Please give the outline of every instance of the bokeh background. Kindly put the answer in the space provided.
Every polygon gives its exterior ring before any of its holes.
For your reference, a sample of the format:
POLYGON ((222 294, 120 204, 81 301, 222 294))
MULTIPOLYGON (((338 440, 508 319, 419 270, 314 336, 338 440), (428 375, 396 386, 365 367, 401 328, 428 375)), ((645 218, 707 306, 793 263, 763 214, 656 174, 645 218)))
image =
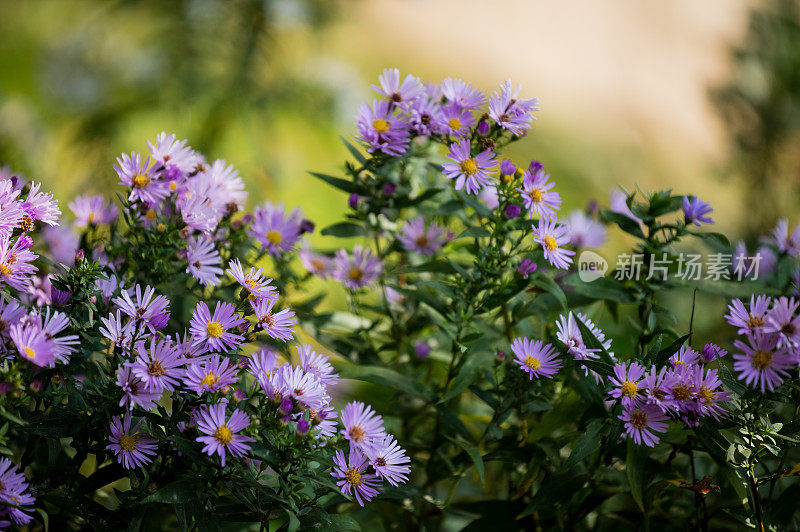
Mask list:
POLYGON ((249 187, 251 205, 266 199, 299 207, 322 228, 346 211, 346 196, 309 177, 308 170, 336 174, 347 154, 338 137, 354 134, 352 117, 359 102, 373 97, 368 86, 387 65, 432 81, 456 75, 490 91, 506 77, 523 84, 524 95, 540 97, 542 110, 532 131, 510 153, 519 165, 538 158, 552 171, 567 210, 584 207, 592 198, 606 203, 610 187, 668 188, 701 196, 714 204, 719 232, 752 240, 769 230, 780 215, 797 219, 800 181, 800 14, 795 0, 697 0, 580 2, 507 0, 90 0, 0 0, 0 165, 45 183, 65 203, 84 191, 112 192, 118 182, 111 165, 120 152, 145 149, 144 142, 163 130, 175 133, 211 158, 223 157, 235 165, 249 187))

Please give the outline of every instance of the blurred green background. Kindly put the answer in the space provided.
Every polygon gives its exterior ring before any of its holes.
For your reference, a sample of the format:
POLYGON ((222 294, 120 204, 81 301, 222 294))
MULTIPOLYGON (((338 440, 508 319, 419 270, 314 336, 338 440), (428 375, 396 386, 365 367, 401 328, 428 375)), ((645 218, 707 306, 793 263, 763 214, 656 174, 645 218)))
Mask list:
POLYGON ((593 197, 605 204, 611 186, 667 188, 698 194, 714 204, 719 230, 735 236, 767 232, 779 215, 797 215, 800 102, 800 45, 796 1, 766 1, 575 2, 506 0, 125 0, 0 0, 0 164, 45 183, 64 203, 84 190, 112 191, 117 183, 111 164, 120 152, 145 149, 144 142, 163 130, 175 133, 211 158, 223 157, 236 166, 248 185, 251 205, 264 199, 299 207, 321 227, 338 218, 346 208, 345 196, 313 181, 307 170, 335 173, 347 154, 337 136, 354 134, 352 117, 359 102, 372 96, 368 87, 386 65, 432 80, 458 75, 489 91, 507 76, 523 84, 524 95, 540 97, 542 110, 530 135, 515 145, 511 155, 519 165, 537 157, 551 169, 568 210, 584 207, 593 197))

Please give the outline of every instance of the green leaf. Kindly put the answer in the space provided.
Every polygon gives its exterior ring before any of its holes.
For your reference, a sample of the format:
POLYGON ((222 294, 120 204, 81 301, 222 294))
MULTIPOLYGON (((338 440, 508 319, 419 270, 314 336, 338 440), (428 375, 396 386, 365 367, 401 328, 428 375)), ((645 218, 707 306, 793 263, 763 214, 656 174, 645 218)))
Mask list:
POLYGON ((302 516, 300 522, 303 530, 318 532, 361 531, 361 527, 357 521, 348 515, 344 514, 329 514, 320 509, 316 509, 302 516))
POLYGON ((311 175, 319 179, 324 181, 334 187, 343 191, 353 193, 363 193, 364 189, 359 185, 351 181, 324 174, 314 172, 310 172, 311 175))
POLYGON ((154 493, 143 499, 142 503, 163 503, 174 504, 185 503, 192 499, 196 498, 197 494, 197 482, 187 479, 182 479, 173 482, 159 489, 154 493))
POLYGON ((645 481, 645 465, 647 454, 647 447, 642 445, 638 445, 629 439, 627 443, 627 448, 626 471, 632 497, 638 506, 640 510, 644 511, 643 497, 643 493, 645 481))
POLYGON ((716 232, 699 232, 689 231, 690 234, 708 241, 711 246, 712 247, 719 250, 731 250, 731 245, 729 239, 724 234, 716 232))
POLYGON ((339 222, 326 227, 320 233, 325 236, 343 237, 344 238, 351 237, 366 236, 368 233, 366 229, 361 225, 350 222, 339 222))
POLYGON ((460 439, 448 437, 451 441, 463 449, 469 456, 473 462, 480 478, 481 485, 485 485, 485 477, 484 462, 479 450, 473 445, 460 439))
POLYGON ((492 234, 486 229, 480 226, 473 227, 469 227, 454 239, 469 238, 479 238, 488 237, 492 234))
POLYGON ((627 291, 624 284, 620 281, 612 277, 601 277, 590 282, 585 282, 581 280, 578 274, 570 274, 564 278, 564 284, 573 288, 576 293, 595 299, 600 299, 614 301, 622 303, 631 303, 636 299, 627 291))
POLYGON ((391 274, 414 273, 426 272, 451 274, 455 273, 455 269, 448 262, 439 260, 432 261, 417 265, 404 267, 392 270, 391 274))
POLYGON ((662 365, 672 356, 680 350, 680 349, 689 338, 691 336, 687 334, 678 338, 669 345, 658 352, 653 362, 658 366, 662 365))
POLYGON ((569 469, 577 464, 582 460, 601 448, 601 441, 599 437, 599 432, 602 425, 602 420, 598 419, 593 419, 586 428, 584 433, 578 438, 568 459, 564 462, 563 469, 569 469))
POLYGON ((341 377, 373 383, 403 392, 422 399, 429 400, 435 399, 432 391, 425 386, 422 382, 405 376, 396 371, 386 367, 379 366, 357 365, 348 361, 341 361, 336 364, 340 372, 341 377))
POLYGON ((340 139, 351 154, 360 164, 363 164, 366 160, 365 156, 359 151, 357 147, 350 142, 344 137, 340 136, 340 139))
POLYGON ((562 309, 567 309, 567 300, 563 290, 553 279, 547 275, 540 272, 538 272, 532 276, 531 275, 530 281, 533 285, 552 295, 560 305, 562 309))
POLYGON ((464 362, 446 394, 437 402, 440 404, 444 403, 455 397, 474 382, 481 373, 482 369, 491 366, 494 356, 490 353, 470 353, 464 362))
POLYGON ((640 239, 646 239, 641 229, 640 224, 627 216, 607 209, 600 210, 601 217, 606 221, 615 224, 624 231, 640 239))
POLYGON ((419 195, 414 198, 405 198, 397 200, 394 205, 399 208, 405 208, 415 206, 429 199, 434 197, 444 190, 440 188, 431 188, 419 195))

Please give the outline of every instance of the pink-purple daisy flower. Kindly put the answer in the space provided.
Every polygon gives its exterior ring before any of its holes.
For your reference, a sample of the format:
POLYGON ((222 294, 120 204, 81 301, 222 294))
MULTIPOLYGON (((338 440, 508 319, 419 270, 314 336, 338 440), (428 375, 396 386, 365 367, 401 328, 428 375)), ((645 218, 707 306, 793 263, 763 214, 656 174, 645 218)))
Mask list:
POLYGON ((543 249, 544 257, 554 266, 561 269, 568 269, 575 251, 566 249, 563 246, 569 243, 569 238, 567 234, 567 228, 563 225, 558 224, 557 218, 541 218, 534 227, 534 233, 533 240, 541 245, 543 249))
POLYGON ((515 362, 519 365, 522 370, 529 374, 530 381, 535 377, 539 377, 552 378, 558 371, 562 367, 563 363, 558 359, 556 349, 550 344, 546 344, 540 340, 531 340, 525 337, 521 337, 515 339, 511 344, 511 349, 516 358, 515 362))
POLYGON ((369 248, 364 248, 357 244, 353 249, 352 255, 349 255, 346 250, 342 249, 336 252, 334 260, 334 268, 333 277, 351 290, 356 290, 372 284, 380 275, 383 269, 381 261, 372 252, 369 248))
POLYGON ((233 456, 244 456, 250 448, 248 443, 256 440, 239 432, 249 427, 249 416, 241 410, 234 410, 229 417, 226 417, 226 404, 216 404, 200 410, 196 418, 197 429, 203 434, 195 439, 204 445, 202 451, 210 456, 217 454, 221 457, 221 466, 225 466, 227 453, 233 456))
POLYGON ((189 330, 195 345, 200 344, 204 345, 211 351, 222 351, 234 349, 244 342, 243 336, 238 333, 238 327, 247 322, 236 311, 232 303, 218 302, 212 315, 207 304, 201 301, 197 305, 191 318, 189 330))
POLYGON ((427 228, 423 216, 419 216, 407 221, 398 237, 398 239, 407 250, 416 252, 425 255, 432 255, 448 241, 444 235, 445 229, 432 222, 427 228))
POLYGON ((376 488, 380 486, 380 481, 376 474, 366 472, 369 466, 368 458, 358 449, 351 448, 347 459, 342 451, 337 451, 333 458, 335 466, 330 474, 338 479, 337 483, 343 494, 354 496, 359 505, 363 507, 365 501, 369 501, 379 493, 376 488))
POLYGON ((619 418, 624 421, 624 427, 627 437, 631 438, 638 445, 644 444, 649 447, 653 447, 660 439, 656 433, 662 433, 666 432, 668 425, 666 422, 669 418, 665 415, 659 407, 646 404, 630 408, 625 408, 619 418))
POLYGON ((125 469, 132 469, 140 467, 152 462, 157 447, 156 442, 148 433, 143 432, 141 427, 142 421, 141 419, 132 426, 131 414, 128 410, 122 419, 118 416, 113 417, 110 426, 111 434, 109 438, 111 443, 105 447, 114 452, 117 460, 125 469))
POLYGON ((543 168, 536 168, 535 170, 529 169, 524 172, 523 177, 523 188, 517 189, 521 194, 525 207, 528 209, 530 217, 554 217, 561 206, 562 200, 558 192, 549 190, 555 186, 555 182, 548 182, 550 174, 545 172, 543 168))
POLYGON ((491 182, 491 174, 497 166, 494 151, 487 149, 476 155, 472 156, 470 142, 467 138, 450 145, 448 157, 453 163, 446 163, 442 165, 444 175, 449 179, 455 179, 455 190, 466 188, 466 192, 470 194, 477 194, 480 190, 491 182))
POLYGON ((291 340, 293 336, 293 329, 297 322, 294 311, 289 308, 276 312, 272 309, 276 303, 277 299, 262 299, 249 302, 255 314, 258 326, 271 337, 285 342, 291 340))
POLYGON ((743 381, 749 386, 758 387, 763 394, 766 390, 771 391, 778 387, 788 375, 788 371, 797 365, 793 356, 784 349, 778 346, 779 339, 777 335, 769 334, 752 334, 748 336, 748 344, 739 340, 734 340, 734 346, 743 353, 733 354, 733 368, 738 374, 738 378, 743 381))

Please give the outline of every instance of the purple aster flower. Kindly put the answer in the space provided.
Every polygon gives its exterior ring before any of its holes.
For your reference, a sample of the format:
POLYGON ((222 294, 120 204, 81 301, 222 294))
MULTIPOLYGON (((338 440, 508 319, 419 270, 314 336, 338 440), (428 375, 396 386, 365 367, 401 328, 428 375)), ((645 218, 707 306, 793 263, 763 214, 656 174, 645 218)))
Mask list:
POLYGON ((202 237, 197 239, 191 238, 187 241, 187 249, 186 258, 188 265, 186 272, 190 274, 201 284, 205 286, 216 286, 220 281, 220 277, 223 273, 219 251, 217 251, 212 241, 202 237))
POLYGON ((442 134, 447 134, 456 137, 462 138, 469 135, 475 123, 474 117, 471 111, 462 108, 456 104, 449 104, 442 107, 442 124, 441 128, 442 134))
POLYGON ((794 357, 783 348, 778 346, 779 336, 772 334, 761 334, 757 333, 747 335, 749 345, 739 340, 734 340, 734 346, 742 352, 733 355, 733 369, 738 372, 738 378, 744 381, 749 386, 758 387, 763 394, 766 390, 771 391, 782 383, 789 370, 796 365, 794 357))
POLYGON ((693 384, 700 369, 697 365, 683 365, 676 365, 674 370, 670 374, 671 380, 669 384, 667 399, 678 409, 685 413, 690 412, 694 412, 696 405, 695 401, 696 397, 696 391, 693 384))
POLYGON ((367 103, 362 103, 355 118, 359 132, 357 138, 370 146, 366 150, 371 153, 379 151, 392 156, 401 156, 407 151, 410 142, 409 127, 406 119, 393 114, 394 106, 391 102, 375 100, 371 108, 367 103))
POLYGON ((516 136, 522 136, 531 127, 531 123, 534 118, 532 113, 539 110, 538 105, 538 98, 519 99, 518 95, 521 89, 521 84, 514 90, 509 79, 500 85, 500 93, 494 93, 489 99, 489 116, 500 126, 516 136))
POLYGON ((341 416, 342 423, 344 428, 340 431, 343 437, 349 441, 351 449, 357 448, 364 451, 368 450, 370 443, 376 439, 381 438, 386 434, 383 425, 382 417, 376 413, 371 407, 361 402, 354 401, 347 404, 344 409, 341 416))
POLYGON ((380 481, 377 475, 365 472, 369 465, 367 457, 359 450, 351 448, 346 460, 343 451, 337 451, 333 458, 335 466, 330 474, 334 477, 340 479, 337 483, 343 494, 355 496, 359 505, 364 507, 364 500, 368 502, 379 493, 376 488, 380 486, 380 481))
POLYGON ((313 429, 313 434, 316 438, 325 439, 334 437, 336 433, 337 423, 337 415, 330 406, 327 406, 313 414, 312 419, 315 425, 313 429))
POLYGON ((113 166, 119 177, 121 185, 132 187, 128 199, 132 202, 138 201, 157 206, 169 193, 168 187, 155 175, 149 156, 142 160, 142 156, 137 153, 122 154, 121 158, 117 158, 117 164, 113 166))
POLYGON ((158 340, 153 336, 148 350, 145 341, 137 342, 136 348, 138 355, 133 363, 129 363, 132 373, 144 383, 145 388, 149 391, 162 392, 166 390, 174 390, 179 384, 184 372, 183 367, 186 361, 182 358, 178 349, 172 344, 171 340, 158 340))
POLYGON ((529 217, 552 217, 556 215, 556 211, 560 209, 562 202, 560 195, 554 191, 549 190, 555 186, 555 182, 548 182, 550 175, 545 173, 543 169, 540 169, 534 173, 527 169, 523 175, 523 188, 516 189, 522 196, 525 206, 529 211, 529 217))
POLYGON ((370 463, 378 476, 386 480, 393 486, 407 482, 410 471, 410 460, 404 449, 400 447, 392 435, 388 434, 373 441, 366 453, 370 463))
POLYGON ((773 231, 773 235, 770 241, 778 247, 779 252, 787 254, 796 257, 800 256, 800 222, 796 225, 790 236, 787 219, 780 219, 773 231))
POLYGON ((114 298, 112 301, 123 313, 143 323, 153 332, 162 328, 167 324, 170 315, 169 306, 169 300, 164 295, 156 295, 154 290, 151 286, 146 286, 143 292, 140 285, 136 284, 134 290, 135 300, 131 295, 130 291, 123 289, 118 297, 114 298))
POLYGON ((128 409, 132 410, 135 404, 146 410, 149 410, 153 408, 161 396, 161 392, 147 389, 139 378, 132 374, 131 369, 128 365, 120 365, 117 372, 117 385, 123 390, 123 395, 118 405, 122 407, 127 405, 128 409))
POLYGON ((460 79, 448 78, 444 79, 441 85, 442 93, 449 102, 454 103, 464 109, 469 109, 476 110, 483 106, 486 100, 482 92, 476 88, 474 90, 471 83, 466 83, 460 79))
POLYGON ((460 190, 465 187, 468 194, 477 194, 482 188, 490 183, 491 179, 490 173, 494 171, 496 164, 495 154, 488 149, 475 156, 471 155, 470 141, 466 138, 450 145, 448 156, 455 163, 446 163, 442 166, 445 177, 456 180, 455 189, 460 190))
MULTIPOLYGON (((29 487, 28 483, 23 473, 19 471, 18 467, 7 458, 2 458, 0 461, 0 506, 5 506, 2 512, 10 517, 12 521, 18 525, 23 525, 29 523, 32 519, 30 513, 34 510, 30 507, 35 502, 35 498, 26 492, 29 487)), ((7 526, 11 526, 6 520, 7 526)))
POLYGON ((730 401, 732 397, 732 392, 723 390, 722 383, 717 374, 717 370, 713 369, 705 371, 697 371, 693 386, 697 400, 697 405, 698 413, 702 416, 711 416, 717 420, 723 417, 727 416, 727 412, 717 403, 730 401))
POLYGON ((568 269, 575 251, 566 249, 561 246, 570 243, 566 227, 562 225, 558 225, 556 218, 541 218, 536 226, 532 226, 534 229, 534 235, 533 240, 538 243, 543 247, 544 257, 554 266, 561 269, 568 269))
POLYGON ((238 373, 238 368, 236 364, 232 363, 230 359, 221 356, 217 353, 208 358, 192 360, 188 365, 183 382, 186 387, 202 395, 205 391, 212 393, 225 387, 234 384, 239 380, 238 373))
POLYGON ((511 345, 511 349, 516 358, 515 362, 519 365, 522 370, 529 374, 530 381, 535 377, 539 377, 552 378, 562 366, 562 362, 558 359, 556 349, 550 344, 546 344, 540 340, 532 341, 525 337, 515 338, 511 345))
POLYGON ((432 255, 447 242, 443 237, 444 229, 433 222, 426 228, 425 221, 421 215, 406 222, 398 239, 403 245, 405 249, 426 255, 432 255))
POLYGON ((304 268, 310 273, 316 275, 324 280, 331 275, 333 271, 333 262, 330 257, 317 253, 311 251, 307 240, 305 240, 301 246, 298 256, 304 268))
POLYGON ((10 336, 10 327, 20 322, 20 320, 26 315, 26 309, 20 306, 18 302, 12 299, 7 302, 5 300, 7 296, 3 295, 0 295, 0 338, 8 339, 10 336))
POLYGON ((628 217, 640 224, 642 223, 641 219, 635 216, 627 205, 627 195, 621 190, 615 188, 610 191, 610 199, 609 206, 610 210, 628 217))
POLYGON ((277 299, 278 295, 277 289, 271 285, 272 279, 262 276, 263 268, 259 267, 258 269, 251 267, 249 273, 245 274, 239 260, 235 259, 229 262, 228 274, 248 292, 251 299, 277 299))
POLYGON ((395 68, 386 68, 379 77, 380 86, 371 85, 371 88, 383 96, 391 103, 405 108, 412 102, 424 96, 424 88, 419 78, 413 76, 408 74, 401 83, 399 69, 395 68))
POLYGON ((757 296, 753 294, 750 299, 749 312, 740 299, 733 299, 728 306, 729 313, 724 316, 730 325, 738 328, 737 332, 740 334, 757 333, 762 332, 766 324, 767 314, 771 302, 771 298, 765 295, 761 295, 757 296))
POLYGON ((32 182, 26 200, 20 204, 24 212, 20 225, 26 231, 33 229, 33 222, 37 220, 51 226, 58 225, 58 218, 61 214, 56 201, 51 193, 45 193, 39 191, 41 184, 37 184, 32 182))
POLYGON ((514 175, 516 171, 516 167, 513 162, 507 159, 503 159, 500 164, 500 173, 503 175, 510 176, 514 175))
POLYGON ((117 460, 126 469, 132 469, 144 466, 152 461, 152 456, 156 455, 157 441, 141 430, 141 419, 131 428, 131 414, 128 410, 122 419, 118 416, 113 417, 110 426, 111 434, 109 438, 111 443, 105 448, 114 452, 117 460))
POLYGON ((212 316, 206 303, 201 301, 197 304, 190 322, 190 332, 195 345, 204 345, 211 351, 220 351, 234 349, 244 341, 244 337, 236 332, 238 327, 247 321, 236 312, 232 303, 218 302, 212 316))
POLYGON ((419 135, 424 136, 428 136, 440 134, 443 129, 444 117, 440 105, 435 101, 425 98, 419 98, 410 104, 410 108, 409 127, 419 135))
POLYGON ((686 224, 693 224, 700 227, 701 223, 712 224, 715 222, 709 216, 713 211, 709 203, 702 201, 699 197, 691 196, 691 198, 684 196, 682 209, 684 213, 686 224))
POLYGON ((577 248, 591 249, 600 247, 607 241, 608 237, 607 231, 604 225, 594 220, 590 217, 580 210, 574 210, 564 222, 567 229, 570 242, 577 248))
POLYGON ((665 413, 676 410, 677 406, 671 399, 669 394, 674 379, 673 374, 667 367, 663 367, 657 372, 656 367, 652 366, 649 373, 645 373, 640 385, 644 395, 644 402, 650 405, 654 405, 658 407, 665 413))
POLYGON ((244 208, 248 195, 243 181, 234 167, 223 159, 216 159, 207 170, 197 177, 207 182, 208 198, 218 210, 232 213, 244 208))
POLYGON ((155 146, 149 140, 146 143, 155 162, 155 170, 160 172, 164 179, 168 181, 182 181, 202 162, 202 158, 195 153, 187 144, 187 140, 178 140, 175 134, 167 134, 163 131, 157 135, 155 146))
POLYGON ((306 344, 302 344, 296 347, 302 369, 307 373, 314 375, 325 386, 331 386, 336 384, 339 378, 329 360, 328 356, 318 353, 312 350, 310 345, 306 344))
POLYGON ((727 355, 727 351, 719 346, 715 344, 711 343, 706 343, 703 348, 700 355, 700 359, 706 364, 722 358, 727 355))
POLYGON ((98 330, 103 336, 112 342, 112 345, 120 347, 126 351, 129 349, 135 332, 135 321, 131 319, 126 320, 123 324, 123 319, 121 315, 121 311, 117 309, 116 314, 112 313, 106 318, 100 318, 103 327, 98 330))
POLYGON ((277 371, 277 379, 278 385, 283 392, 284 397, 293 399, 304 410, 308 409, 314 411, 319 410, 330 402, 330 398, 326 393, 325 387, 315 374, 305 372, 302 367, 298 366, 293 367, 289 364, 285 364, 277 371))
POLYGON ((266 201, 263 206, 255 208, 253 222, 247 233, 261 243, 263 248, 269 251, 273 256, 278 257, 293 250, 294 246, 299 240, 301 236, 301 226, 303 217, 301 212, 298 208, 287 214, 283 205, 273 205, 266 201))
POLYGON ((645 367, 636 362, 631 362, 627 367, 625 363, 619 363, 614 366, 614 377, 609 378, 610 383, 615 387, 608 393, 615 398, 621 398, 623 407, 627 408, 631 408, 643 403, 643 398, 639 393, 642 385, 641 380, 645 372, 645 367))
POLYGON ((678 352, 671 356, 669 360, 673 367, 683 366, 682 365, 688 366, 697 365, 700 355, 693 349, 687 346, 681 346, 678 352))
POLYGON ((83 251, 78 249, 80 238, 74 230, 72 226, 49 226, 44 228, 41 234, 42 238, 47 245, 48 254, 53 261, 69 266, 73 265, 75 257, 83 251))
POLYGON ((116 205, 107 203, 105 198, 101 195, 92 195, 84 194, 75 198, 69 205, 76 218, 73 224, 78 227, 84 227, 91 225, 109 224, 116 220, 118 213, 116 205))
MULTIPOLYGON (((612 340, 606 339, 604 334, 584 313, 577 313, 577 316, 570 311, 566 316, 561 315, 556 322, 557 330, 558 328, 557 337, 567 348, 568 352, 577 360, 594 359, 600 357, 597 353, 598 349, 590 348, 586 346, 577 322, 579 319, 590 330, 597 340, 609 353, 613 359, 613 352, 610 351, 612 340)), ((598 383, 602 378, 596 373, 591 371, 598 383)), ((590 370, 586 368, 586 374, 590 374, 590 370)))
POLYGON ((342 283, 350 290, 357 290, 366 286, 370 285, 381 275, 383 267, 381 261, 373 255, 372 251, 368 248, 363 248, 359 245, 354 246, 352 256, 348 254, 346 250, 342 249, 336 252, 334 260, 334 267, 333 278, 342 283))
POLYGON ((795 298, 781 297, 774 302, 772 308, 766 313, 766 322, 763 330, 767 333, 775 333, 778 337, 778 347, 800 345, 800 317, 794 315, 800 305, 795 298))
POLYGON ((116 293, 119 287, 119 282, 116 276, 112 274, 106 274, 105 276, 98 279, 95 283, 95 289, 99 291, 103 303, 107 305, 111 300, 112 296, 116 293))
POLYGON ((269 350, 263 349, 252 354, 250 360, 247 370, 258 381, 268 398, 272 398, 276 395, 275 382, 273 378, 277 365, 276 357, 275 353, 269 350))
POLYGON ((526 280, 529 275, 533 273, 537 270, 538 266, 535 262, 530 259, 524 258, 520 263, 516 271, 521 274, 526 280))
POLYGON ((0 236, 0 283, 4 283, 18 290, 22 291, 26 290, 31 281, 29 276, 37 271, 37 267, 30 263, 39 257, 28 250, 26 242, 21 239, 17 239, 12 245, 10 235, 0 236))
POLYGON ((247 444, 256 440, 239 433, 249 426, 249 419, 247 414, 240 410, 234 410, 226 420, 226 404, 217 404, 199 410, 196 420, 198 430, 205 435, 197 437, 196 441, 204 444, 202 451, 211 456, 216 453, 221 456, 221 465, 225 467, 226 453, 235 456, 244 456, 251 447, 247 444))
POLYGON ((294 311, 287 308, 277 312, 273 312, 273 308, 276 302, 276 299, 263 299, 249 302, 254 312, 258 324, 267 334, 273 338, 286 342, 291 340, 293 336, 293 328, 297 323, 294 311))
POLYGON ((652 448, 661 439, 654 433, 662 433, 666 432, 668 426, 666 422, 668 419, 658 407, 653 405, 643 405, 631 408, 625 408, 619 418, 625 422, 624 426, 627 436, 632 439, 638 445, 644 444, 652 448))
POLYGON ((10 236, 15 229, 21 225, 25 212, 17 198, 21 191, 14 188, 13 182, 9 179, 0 179, 0 236, 10 236))
POLYGON ((54 367, 56 359, 55 356, 56 350, 54 344, 48 340, 42 330, 25 322, 11 326, 10 337, 16 348, 21 358, 41 367, 54 367))

